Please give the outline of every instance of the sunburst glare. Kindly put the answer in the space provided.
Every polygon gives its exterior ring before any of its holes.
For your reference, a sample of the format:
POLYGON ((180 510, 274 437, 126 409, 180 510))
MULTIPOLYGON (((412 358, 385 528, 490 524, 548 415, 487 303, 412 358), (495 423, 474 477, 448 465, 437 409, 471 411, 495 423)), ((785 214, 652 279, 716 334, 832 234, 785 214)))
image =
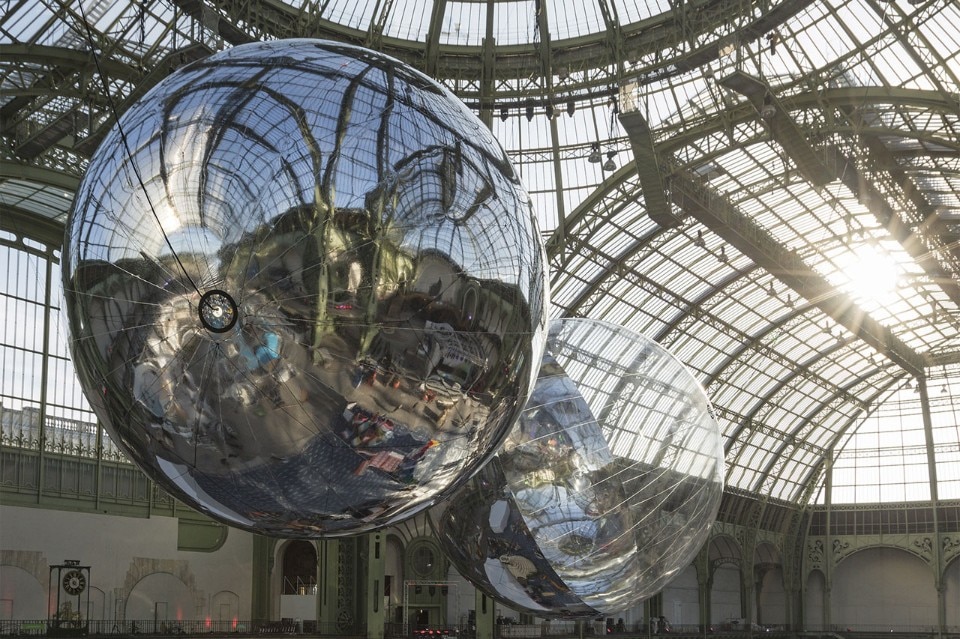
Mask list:
POLYGON ((841 268, 845 281, 844 287, 850 294, 868 305, 876 304, 882 306, 892 303, 897 297, 897 284, 901 271, 893 257, 877 245, 865 244, 850 254, 850 262, 841 268))

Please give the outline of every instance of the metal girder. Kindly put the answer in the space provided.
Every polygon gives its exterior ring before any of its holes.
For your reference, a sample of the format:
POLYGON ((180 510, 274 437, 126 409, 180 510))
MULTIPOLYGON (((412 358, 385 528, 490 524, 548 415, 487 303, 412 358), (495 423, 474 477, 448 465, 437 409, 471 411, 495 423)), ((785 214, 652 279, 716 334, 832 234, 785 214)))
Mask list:
POLYGON ((908 38, 903 28, 905 21, 901 19, 899 23, 894 21, 892 12, 880 7, 876 2, 872 2, 874 10, 892 33, 919 68, 928 70, 928 77, 932 75, 934 84, 939 91, 945 94, 949 92, 944 85, 944 79, 950 86, 957 86, 960 82, 960 77, 952 71, 952 64, 939 54, 937 44, 930 42, 919 29, 911 31, 912 39, 908 38), (940 68, 947 77, 942 80, 929 70, 940 68), (924 59, 925 52, 928 59, 924 59))
POLYGON ((60 141, 70 132, 76 130, 76 123, 79 116, 79 109, 75 106, 35 132, 28 138, 19 142, 15 149, 16 155, 25 160, 33 160, 60 141))
MULTIPOLYGON (((762 398, 758 405, 762 405, 777 392, 789 386, 790 379, 800 377, 811 384, 824 390, 852 405, 864 408, 861 399, 849 393, 812 369, 809 363, 790 360, 767 344, 766 340, 771 332, 781 330, 792 321, 804 319, 806 309, 800 309, 778 322, 772 323, 760 333, 745 338, 737 349, 711 376, 703 385, 708 389, 723 380, 724 372, 739 361, 743 363, 748 355, 758 354, 792 371, 789 379, 780 379, 781 384, 766 398, 762 398)), ((823 357, 825 351, 815 351, 819 360, 823 357)), ((753 419, 757 414, 752 411, 747 417, 753 419)))
MULTIPOLYGON (((826 88, 780 97, 779 101, 788 112, 822 108, 826 104, 838 109, 862 108, 868 105, 889 104, 910 107, 949 114, 960 112, 960 99, 933 91, 878 86, 874 87, 858 87, 826 88)), ((689 127, 676 131, 660 131, 662 139, 657 146, 660 152, 672 152, 709 135, 727 130, 729 126, 738 124, 755 117, 756 111, 752 104, 734 106, 695 127, 689 127)), ((867 128, 861 126, 850 130, 850 134, 875 131, 879 134, 894 132, 924 139, 922 132, 908 132, 885 129, 881 127, 867 128)), ((820 131, 825 135, 835 132, 845 132, 844 127, 834 126, 820 131)), ((943 144, 951 146, 956 144, 956 140, 943 138, 943 144)))
POLYGON ((25 210, 15 207, 5 206, 0 221, 0 229, 22 237, 27 237, 42 242, 52 249, 57 249, 61 247, 64 237, 64 226, 57 221, 42 217, 25 210))
POLYGON ((885 196, 857 166, 853 161, 847 158, 837 149, 830 147, 824 150, 833 155, 838 179, 854 193, 887 231, 914 259, 932 281, 937 283, 954 304, 960 307, 960 248, 951 248, 939 241, 935 233, 924 232, 935 229, 935 225, 924 228, 928 220, 936 220, 938 216, 934 208, 919 191, 903 170, 899 168, 892 154, 880 140, 871 135, 861 135, 861 139, 870 157, 883 165, 892 181, 917 210, 919 217, 913 224, 906 222, 885 196))
MULTIPOLYGON (((203 0, 173 0, 174 4, 195 20, 209 28, 220 37, 233 46, 256 41, 254 37, 221 16, 214 10, 206 6, 203 0)), ((295 16, 291 15, 287 18, 292 22, 295 16)))
POLYGON ((933 355, 929 355, 929 362, 930 366, 945 366, 955 364, 960 364, 960 351, 946 353, 933 355))
POLYGON ((620 112, 619 119, 628 135, 632 148, 646 208, 649 217, 662 227, 666 228, 679 226, 683 221, 675 214, 667 200, 660 167, 651 131, 648 124, 638 110, 620 112))
MULTIPOLYGON (((91 72, 97 68, 94 55, 89 51, 52 46, 20 43, 0 44, 0 60, 14 61, 18 64, 31 64, 40 67, 60 69, 68 73, 91 72)), ((112 58, 101 57, 99 62, 105 74, 130 82, 136 82, 141 76, 141 72, 132 66, 112 58)))
MULTIPOLYGON (((791 0, 769 8, 759 17, 741 26, 734 32, 718 38, 698 47, 692 46, 665 60, 661 57, 655 60, 649 70, 641 68, 632 79, 640 85, 661 81, 702 67, 712 61, 719 59, 724 48, 729 45, 741 46, 757 39, 806 9, 815 0, 791 0)), ((705 8, 686 1, 681 21, 675 18, 678 42, 684 39, 691 33, 690 14, 695 15, 700 23, 693 25, 700 34, 704 31, 703 21, 710 12, 705 8)), ((722 21, 729 24, 741 7, 736 7, 733 11, 721 17, 722 21)), ((627 43, 628 50, 633 50, 633 38, 628 38, 627 43)))
POLYGON ((719 79, 718 84, 742 94, 749 100, 774 139, 794 162, 801 173, 808 181, 818 187, 822 187, 834 179, 836 172, 827 167, 821 156, 813 147, 766 82, 741 71, 737 70, 729 75, 719 79))
POLYGON ((818 455, 825 455, 826 451, 823 448, 804 440, 798 440, 784 432, 748 418, 727 408, 715 406, 713 406, 714 411, 717 416, 729 420, 730 422, 740 424, 743 432, 756 432, 761 433, 782 442, 789 444, 818 455))
MULTIPOLYGON (((16 95, 0 108, 0 133, 16 136, 19 123, 28 116, 30 105, 40 96, 56 97, 69 94, 82 77, 90 75, 96 71, 96 62, 93 53, 59 47, 25 44, 1 44, 0 49, 0 60, 12 61, 15 68, 26 69, 37 75, 31 86, 20 88, 23 92, 16 95), (24 118, 17 117, 26 112, 24 118)), ((25 159, 33 159, 58 142, 74 128, 74 115, 76 106, 31 133, 26 139, 14 139, 12 144, 18 156, 25 159)), ((102 60, 101 66, 108 75, 134 84, 141 76, 136 69, 116 60, 102 60)))
POLYGON ((424 70, 427 75, 431 77, 435 76, 437 69, 439 57, 439 43, 447 2, 447 0, 434 0, 432 7, 430 20, 424 48, 425 62, 424 70))
MULTIPOLYGON (((819 427, 820 422, 814 418, 823 412, 834 413, 838 412, 834 405, 853 405, 856 409, 853 416, 849 417, 846 426, 837 429, 840 434, 860 416, 868 411, 872 400, 864 400, 853 394, 855 388, 868 382, 873 374, 859 377, 849 384, 835 387, 830 396, 819 402, 797 420, 797 425, 793 431, 777 431, 784 435, 777 438, 784 444, 778 449, 770 452, 774 453, 770 464, 760 472, 758 485, 766 484, 772 474, 776 459, 787 458, 787 448, 791 446, 809 451, 821 456, 826 453, 826 449, 810 443, 806 438, 811 430, 819 427)), ((791 377, 782 380, 783 384, 772 392, 758 399, 757 408, 743 416, 744 420, 732 434, 725 449, 728 453, 736 447, 737 449, 732 461, 739 459, 746 441, 740 441, 741 436, 755 429, 754 423, 763 423, 758 419, 759 407, 771 406, 779 395, 791 386, 791 378, 801 373, 798 369, 791 377)))
POLYGON ((674 203, 772 274, 852 333, 892 360, 912 375, 918 377, 924 374, 925 359, 897 338, 890 329, 878 322, 857 306, 850 296, 837 290, 822 276, 804 263, 799 255, 781 245, 770 233, 743 214, 725 198, 713 192, 691 172, 679 169, 673 172, 670 182, 672 199, 674 203))
MULTIPOLYGON (((960 102, 937 92, 887 87, 866 87, 854 88, 844 87, 840 88, 826 88, 821 91, 801 93, 780 99, 782 104, 789 111, 820 107, 826 102, 838 108, 846 106, 862 106, 866 104, 889 104, 906 105, 947 113, 960 112, 960 102)), ((723 115, 717 114, 714 118, 688 130, 666 133, 655 147, 661 155, 669 154, 700 139, 725 130, 731 123, 738 124, 756 116, 752 106, 734 107, 734 112, 723 115)), ((592 191, 566 219, 567 233, 575 229, 595 212, 596 208, 602 204, 611 192, 621 189, 623 181, 630 178, 632 171, 626 170, 631 165, 625 164, 617 173, 606 180, 603 185, 592 191)), ((565 236, 556 231, 547 241, 548 255, 552 257, 563 252, 565 236)), ((873 128, 866 132, 880 135, 891 131, 880 128, 873 128)), ((944 140, 944 144, 956 144, 951 140, 944 140)), ((836 129, 822 131, 826 135, 836 129)), ((896 133, 906 135, 905 131, 896 133)))
POLYGON ((540 76, 545 84, 544 88, 548 101, 548 105, 552 106, 551 102, 553 97, 553 76, 552 47, 548 21, 548 8, 550 4, 545 0, 534 0, 537 26, 537 31, 539 42, 536 46, 540 60, 540 76))
POLYGON ((378 50, 381 45, 386 24, 393 7, 394 0, 379 0, 376 4, 368 28, 365 41, 365 46, 372 49, 378 50))
POLYGON ((75 192, 79 185, 80 177, 58 170, 20 163, 5 159, 0 159, 0 179, 16 179, 46 185, 58 187, 70 192, 75 192))
MULTIPOLYGON (((825 280, 808 267, 796 255, 779 246, 767 232, 757 233, 763 229, 742 228, 750 238, 766 237, 776 247, 757 260, 794 289, 855 334, 885 354, 912 375, 922 374, 925 359, 901 342, 887 329, 859 310, 847 296, 837 294, 825 280)), ((809 106, 822 105, 824 99, 836 98, 840 102, 868 101, 917 104, 946 111, 954 110, 954 102, 935 92, 912 91, 878 88, 857 93, 848 89, 827 90, 821 93, 796 96, 782 102, 791 109, 808 100, 809 106)), ((689 206, 693 209, 709 211, 713 195, 708 194, 707 200, 697 202, 702 186, 697 178, 688 172, 686 189, 682 188, 682 178, 676 183, 681 186, 672 195, 675 203, 689 206)), ((606 192, 597 192, 567 220, 567 234, 592 212, 591 208, 604 200, 606 192)), ((547 244, 553 258, 564 253, 565 238, 554 235, 547 244)), ((728 233, 718 229, 718 222, 715 218, 709 225, 723 237, 728 233)), ((750 246, 753 240, 747 241, 741 237, 730 243, 738 245, 750 246)), ((740 249, 755 259, 758 247, 740 249)), ((723 209, 725 218, 733 207, 725 200, 723 209)), ((664 142, 672 146, 678 143, 675 138, 664 142)), ((950 286, 950 278, 938 277, 950 286)), ((716 217, 703 213, 705 219, 716 217)), ((673 166, 673 170, 679 174, 680 168, 673 166)), ((703 128, 697 134, 705 135, 703 128)), ((719 227, 726 225, 722 220, 719 227)))
MULTIPOLYGON (((801 173, 811 184, 821 187, 835 180, 841 180, 867 207, 887 230, 919 264, 934 282, 942 282, 942 290, 960 307, 960 282, 955 279, 960 272, 960 262, 949 260, 949 252, 937 242, 935 236, 926 237, 910 228, 880 190, 859 169, 855 163, 833 147, 815 149, 766 82, 741 71, 736 71, 718 81, 721 85, 738 92, 747 97, 770 132, 773 138, 794 162, 801 173)), ((933 207, 907 178, 902 170, 888 169, 894 182, 907 199, 916 207, 921 217, 913 226, 919 229, 923 221, 935 217, 933 207)), ((876 136, 860 136, 868 154, 886 166, 897 166, 892 154, 876 136)), ((844 108, 849 118, 854 119, 850 108, 844 108)))
POLYGON ((118 104, 113 104, 110 116, 95 130, 88 136, 74 145, 73 150, 83 156, 90 157, 102 140, 111 129, 116 121, 114 116, 119 117, 148 91, 175 70, 182 66, 209 56, 213 52, 203 44, 193 43, 181 49, 171 52, 161 60, 138 82, 133 90, 118 104))
POLYGON ((603 18, 606 29, 607 40, 612 59, 617 68, 617 76, 618 84, 624 69, 624 36, 618 13, 617 12, 616 5, 608 0, 597 0, 600 11, 603 18))
MULTIPOLYGON (((751 10, 751 5, 740 0, 686 0, 700 34, 721 31, 705 44, 696 47, 688 42, 688 34, 678 22, 673 11, 667 11, 624 27, 618 39, 622 50, 621 60, 635 59, 644 55, 653 56, 657 69, 667 69, 667 75, 687 72, 719 57, 721 43, 730 39, 729 31, 732 18, 751 10)), ((367 33, 325 19, 320 15, 305 16, 295 8, 281 3, 263 3, 246 0, 221 0, 215 5, 229 20, 225 20, 217 14, 215 31, 227 41, 235 44, 255 38, 234 24, 247 25, 252 34, 275 37, 324 37, 362 44, 367 33)), ((601 31, 589 35, 566 39, 554 47, 553 64, 566 67, 603 68, 610 63, 610 34, 601 31)), ((768 0, 769 10, 745 23, 736 34, 741 42, 753 40, 803 10, 813 0, 768 0)), ((435 78, 478 77, 483 61, 478 46, 452 47, 437 63, 435 78)), ((527 78, 541 69, 540 53, 527 46, 498 51, 496 65, 497 77, 527 78)), ((378 49, 420 68, 424 68, 424 51, 422 43, 382 37, 378 49)), ((174 0, 175 4, 197 19, 202 19, 203 0, 174 0)), ((606 83, 617 80, 607 77, 606 83)))
MULTIPOLYGON (((54 83, 43 91, 53 96, 65 94, 58 86, 73 75, 90 75, 99 71, 93 53, 56 47, 33 45, 0 45, 0 56, 16 54, 18 63, 32 63, 51 68, 44 77, 44 83, 54 83)), ((99 59, 99 69, 108 79, 121 79, 134 87, 115 108, 117 114, 121 114, 152 87, 178 67, 209 55, 212 51, 201 44, 192 44, 167 55, 151 68, 150 72, 144 75, 141 71, 105 56, 99 59)), ((32 133, 29 137, 12 141, 16 155, 25 160, 34 160, 76 130, 77 117, 87 119, 86 114, 82 114, 79 106, 75 105, 32 133)), ((115 121, 112 112, 101 125, 85 138, 74 143, 71 151, 89 158, 115 121)), ((9 101, 0 111, 4 133, 13 126, 17 111, 28 107, 33 100, 33 96, 22 96, 9 101)))
MULTIPOLYGON (((680 310, 687 309, 685 317, 692 317, 725 333, 737 335, 743 345, 720 369, 721 372, 748 351, 761 355, 793 371, 794 377, 800 377, 830 393, 832 397, 841 398, 846 402, 860 408, 865 408, 860 399, 844 390, 810 369, 807 364, 790 360, 765 343, 762 336, 752 336, 741 332, 735 326, 724 321, 703 307, 704 298, 693 301, 686 300, 662 285, 655 282, 621 260, 617 268, 616 281, 624 279, 663 299, 669 300, 680 310)), ((615 281, 612 277, 602 278, 590 287, 570 306, 574 309, 578 308, 601 287, 603 281, 615 281)), ((731 282, 726 282, 713 291, 711 295, 725 289, 731 282)), ((656 341, 663 342, 664 334, 656 335, 656 341)), ((788 386, 781 384, 775 392, 780 392, 788 386)), ((782 323, 770 327, 771 330, 781 327, 782 323)), ((716 373, 713 379, 706 386, 716 380, 720 373, 716 373)), ((755 413, 751 413, 748 419, 752 420, 755 413)), ((733 278, 739 280, 739 274, 733 278)))

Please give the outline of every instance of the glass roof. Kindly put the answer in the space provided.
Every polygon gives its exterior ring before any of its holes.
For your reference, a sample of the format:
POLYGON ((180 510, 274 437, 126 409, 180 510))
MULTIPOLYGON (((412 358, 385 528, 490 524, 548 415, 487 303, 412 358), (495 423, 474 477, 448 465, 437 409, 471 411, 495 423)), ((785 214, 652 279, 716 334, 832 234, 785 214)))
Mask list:
MULTIPOLYGON (((62 222, 88 158, 120 112, 172 70, 217 50, 260 38, 323 37, 365 45, 399 57, 446 84, 483 118, 512 157, 530 193, 549 252, 554 316, 586 316, 633 328, 660 342, 696 374, 713 400, 725 439, 728 486, 795 504, 820 499, 827 458, 863 449, 855 433, 883 431, 871 419, 909 379, 944 376, 960 362, 960 36, 960 5, 946 0, 704 0, 682 3, 603 0, 599 2, 485 1, 442 2, 173 0, 134 2, 129 0, 11 1, 0 19, 0 110, 3 138, 0 202, 7 231, 29 217, 62 222)), ((936 453, 953 461, 936 477, 942 486, 958 486, 956 448, 936 453)), ((868 499, 878 495, 844 479, 837 499, 868 499)), ((848 475, 861 466, 835 462, 848 475)), ((952 401, 960 384, 944 384, 952 401)), ((909 486, 899 497, 921 494, 909 486)))

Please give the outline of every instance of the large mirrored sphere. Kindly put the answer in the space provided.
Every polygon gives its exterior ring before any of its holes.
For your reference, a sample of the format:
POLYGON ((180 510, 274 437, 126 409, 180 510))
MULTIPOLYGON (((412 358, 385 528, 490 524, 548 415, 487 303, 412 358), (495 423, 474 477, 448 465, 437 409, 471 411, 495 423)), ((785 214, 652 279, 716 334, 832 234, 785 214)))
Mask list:
POLYGON ((529 199, 504 153, 483 124, 448 91, 400 62, 370 51, 325 41, 293 40, 239 46, 190 65, 168 77, 127 111, 92 159, 69 219, 63 257, 63 272, 75 364, 87 395, 113 440, 167 492, 222 521, 267 535, 303 537, 357 533, 399 521, 427 508, 482 466, 508 435, 534 384, 546 333, 546 266, 529 199))
POLYGON ((498 455, 452 499, 430 511, 431 521, 449 558, 461 574, 481 590, 517 610, 543 617, 607 615, 627 610, 658 592, 689 563, 704 543, 715 519, 723 489, 723 457, 719 428, 702 387, 678 361, 655 342, 635 332, 606 323, 583 319, 554 320, 538 379, 531 399, 498 455))

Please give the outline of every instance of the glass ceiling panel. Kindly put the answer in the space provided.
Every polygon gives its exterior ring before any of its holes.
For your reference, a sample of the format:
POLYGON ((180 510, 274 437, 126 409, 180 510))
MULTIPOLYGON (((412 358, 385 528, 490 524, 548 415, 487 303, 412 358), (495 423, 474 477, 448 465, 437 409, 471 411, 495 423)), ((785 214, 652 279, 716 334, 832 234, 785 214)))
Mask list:
MULTIPOLYGON (((643 316, 656 320, 666 320, 676 315, 676 310, 669 300, 656 298, 649 298, 641 305, 635 304, 636 298, 636 285, 628 278, 622 278, 606 294, 613 300, 620 300, 621 303, 613 303, 609 300, 605 299, 593 306, 592 312, 599 313, 601 317, 605 317, 609 310, 615 307, 623 305, 622 301, 628 302, 624 304, 632 311, 631 319, 637 308, 641 308, 643 316)), ((643 322, 642 319, 632 319, 632 323, 643 322)), ((650 333, 644 330, 649 337, 654 337, 650 333)))
POLYGON ((942 500, 960 499, 960 403, 955 400, 960 391, 960 366, 951 366, 935 372, 928 382, 931 407, 932 436, 934 447, 935 470, 937 474, 938 497, 942 500))
POLYGON ((796 500, 797 494, 806 484, 810 475, 821 462, 822 457, 797 446, 792 451, 788 463, 784 463, 784 470, 774 481, 771 488, 771 496, 791 502, 796 500))
POLYGON ((708 325, 704 325, 694 332, 691 330, 668 342, 670 350, 680 359, 689 365, 708 374, 712 374, 720 365, 729 360, 729 351, 739 343, 735 337, 729 335, 723 330, 708 325))
POLYGON ((524 0, 522 1, 498 2, 493 4, 494 37, 498 46, 502 46, 531 43, 539 40, 536 18, 536 3, 532 0, 524 0))
POLYGON ((647 17, 667 13, 672 10, 672 6, 668 0, 613 0, 612 4, 615 8, 621 24, 628 24, 636 22, 647 17))
POLYGON ((366 30, 374 14, 375 3, 353 0, 331 0, 325 7, 324 17, 332 21, 347 27, 360 30, 366 30))
POLYGON ((486 8, 481 4, 473 2, 446 2, 439 38, 439 44, 449 45, 475 46, 481 43, 483 35, 487 31, 482 26, 486 8))
POLYGON ((598 2, 584 2, 564 7, 557 3, 550 3, 546 4, 549 29, 552 39, 563 39, 583 36, 595 33, 600 33, 605 30, 605 26, 598 2))
MULTIPOLYGON (((897 391, 838 446, 838 453, 833 466, 834 503, 842 503, 837 498, 855 503, 912 501, 929 499, 929 470, 919 395, 911 383, 897 391)), ((932 403, 931 411, 941 412, 943 408, 932 403)), ((954 402, 944 402, 952 408, 954 402)))
POLYGON ((752 390, 752 386, 746 389, 741 389, 740 393, 733 391, 725 382, 722 387, 711 394, 711 400, 718 405, 742 415, 749 413, 759 402, 759 396, 752 390))
POLYGON ((73 194, 56 187, 39 185, 33 182, 12 179, 0 183, 0 208, 18 209, 50 219, 61 221, 65 218, 73 199, 73 194))
MULTIPOLYGON (((750 388, 750 394, 756 397, 765 397, 774 389, 780 386, 780 380, 789 374, 788 369, 777 365, 771 361, 762 369, 741 365, 726 378, 727 383, 736 388, 750 388)), ((743 408, 736 405, 735 400, 731 399, 728 405, 735 410, 740 410, 743 408)))
POLYGON ((429 24, 431 7, 430 3, 395 3, 393 9, 389 14, 383 31, 392 37, 396 37, 407 40, 422 41, 426 40, 429 24))

